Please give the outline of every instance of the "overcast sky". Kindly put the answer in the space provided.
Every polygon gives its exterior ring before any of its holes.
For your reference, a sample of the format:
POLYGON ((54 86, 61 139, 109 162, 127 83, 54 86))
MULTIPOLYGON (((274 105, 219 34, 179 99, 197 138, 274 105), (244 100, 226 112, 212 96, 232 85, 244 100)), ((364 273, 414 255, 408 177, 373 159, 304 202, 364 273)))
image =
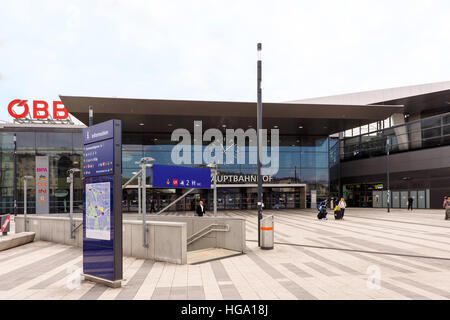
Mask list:
POLYGON ((144 1, 130 0, 122 1, 0 0, 0 89, 1 119, 8 119, 7 104, 15 98, 28 99, 59 100, 58 94, 68 95, 167 99, 252 101, 256 100, 256 43, 263 42, 263 101, 283 101, 407 85, 450 80, 450 0, 328 1, 231 1, 144 1))

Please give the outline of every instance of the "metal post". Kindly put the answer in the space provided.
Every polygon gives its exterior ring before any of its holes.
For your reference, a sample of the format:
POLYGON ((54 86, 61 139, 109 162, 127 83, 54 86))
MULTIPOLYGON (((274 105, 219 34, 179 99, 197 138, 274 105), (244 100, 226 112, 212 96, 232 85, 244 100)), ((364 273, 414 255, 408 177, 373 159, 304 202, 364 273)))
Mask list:
POLYGON ((141 209, 142 206, 141 201, 141 178, 139 175, 138 180, 138 214, 141 214, 142 210, 141 209))
POLYGON ((386 143, 387 161, 387 211, 389 214, 390 210, 390 166, 389 162, 390 148, 390 138, 388 135, 386 143))
POLYGON ((257 161, 258 173, 257 179, 258 183, 258 240, 258 246, 261 246, 260 232, 260 228, 262 216, 262 186, 261 165, 261 161, 262 127, 262 91, 261 87, 262 73, 262 65, 261 58, 262 44, 258 42, 257 47, 258 54, 257 67, 257 132, 258 136, 257 141, 257 149, 258 157, 257 161))
POLYGON ((24 232, 27 232, 27 181, 25 177, 24 180, 24 232))
POLYGON ((17 173, 16 154, 16 144, 17 146, 16 139, 17 141, 16 133, 14 133, 13 141, 14 143, 13 163, 14 168, 13 171, 13 210, 14 216, 17 216, 17 173))
POLYGON ((70 185, 70 205, 69 203, 70 210, 69 214, 70 222, 70 238, 73 239, 74 239, 74 234, 73 236, 74 231, 73 216, 73 191, 74 173, 76 172, 80 172, 80 169, 76 168, 73 168, 68 170, 69 176, 67 179, 70 185))
POLYGON ((217 211, 217 186, 216 182, 217 174, 217 167, 213 169, 214 181, 214 186, 213 195, 214 201, 213 199, 214 207, 214 217, 216 217, 217 211))
POLYGON ((143 247, 148 247, 147 240, 147 236, 146 231, 147 233, 146 226, 146 166, 144 163, 140 166, 142 167, 142 171, 141 175, 142 175, 141 181, 142 185, 142 197, 141 195, 142 203, 141 207, 142 213, 143 233, 143 247))
POLYGON ((73 171, 71 170, 69 170, 70 174, 69 178, 70 180, 70 212, 69 217, 70 215, 70 237, 71 239, 75 238, 73 236, 73 171))
POLYGON ((92 126, 93 124, 93 107, 91 104, 89 107, 89 126, 92 126))

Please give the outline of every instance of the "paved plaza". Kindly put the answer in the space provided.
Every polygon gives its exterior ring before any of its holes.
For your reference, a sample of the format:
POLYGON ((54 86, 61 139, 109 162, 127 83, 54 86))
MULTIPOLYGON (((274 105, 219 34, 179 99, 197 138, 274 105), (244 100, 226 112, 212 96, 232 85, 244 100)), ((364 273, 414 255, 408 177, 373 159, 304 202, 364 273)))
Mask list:
MULTIPOLYGON (((394 209, 388 214, 385 209, 348 208, 345 214, 345 221, 335 221, 331 214, 326 221, 316 220, 316 212, 309 210, 295 210, 265 211, 265 214, 275 214, 275 248, 271 250, 260 250, 257 246, 257 217, 255 211, 219 211, 220 215, 243 217, 247 219, 247 253, 219 260, 189 265, 179 265, 127 257, 123 257, 124 279, 122 288, 114 289, 87 281, 78 282, 77 275, 82 265, 82 249, 74 247, 41 241, 0 252, 0 299, 234 299, 450 299, 450 221, 445 221, 443 210, 415 210, 412 214, 403 209, 394 209)), ((193 215, 193 212, 168 214, 193 215)))

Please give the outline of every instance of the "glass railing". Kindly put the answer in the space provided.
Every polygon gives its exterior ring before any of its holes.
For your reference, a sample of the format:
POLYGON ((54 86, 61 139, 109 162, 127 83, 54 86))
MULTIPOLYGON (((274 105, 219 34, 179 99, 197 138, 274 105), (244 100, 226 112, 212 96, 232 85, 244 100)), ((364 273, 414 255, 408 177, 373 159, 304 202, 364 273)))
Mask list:
POLYGON ((450 145, 450 112, 443 114, 418 120, 376 131, 369 132, 361 135, 342 139, 342 150, 340 156, 342 161, 372 157, 386 154, 386 145, 387 139, 390 139, 390 153, 395 153, 421 149, 430 148, 446 145, 450 145))

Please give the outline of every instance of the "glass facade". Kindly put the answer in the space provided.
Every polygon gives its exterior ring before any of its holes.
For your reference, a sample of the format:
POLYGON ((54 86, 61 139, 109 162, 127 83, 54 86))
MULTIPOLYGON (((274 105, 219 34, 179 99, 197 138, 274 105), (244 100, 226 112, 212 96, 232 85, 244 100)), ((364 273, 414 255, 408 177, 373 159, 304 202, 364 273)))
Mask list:
MULTIPOLYGON (((325 137, 303 137, 281 136, 279 152, 279 171, 271 177, 271 184, 306 184, 306 204, 309 208, 310 199, 308 190, 317 190, 317 198, 321 199, 327 197, 329 193, 329 139, 325 137)), ((124 182, 131 178, 140 167, 135 163, 143 157, 151 157, 156 160, 151 163, 173 165, 171 153, 175 143, 170 141, 170 136, 159 135, 158 138, 154 138, 153 145, 129 144, 124 144, 122 157, 123 173, 124 182)), ((218 209, 239 209, 256 208, 256 202, 253 206, 257 191, 250 188, 233 188, 231 184, 229 188, 220 188, 218 192, 218 209)), ((218 164, 218 175, 248 175, 257 174, 257 164, 249 164, 250 155, 256 151, 247 146, 245 150, 245 164, 218 164)), ((160 207, 181 195, 181 190, 169 190, 155 190, 160 195, 150 195, 149 200, 156 198, 157 206, 160 207)), ((137 191, 126 190, 124 194, 124 200, 129 210, 133 210, 137 201, 137 191)), ((212 203, 212 192, 197 192, 196 198, 204 199, 208 205, 212 203)), ((281 191, 278 190, 266 190, 267 196, 264 203, 275 203, 273 194, 281 191)), ((187 197, 184 206, 180 203, 178 210, 190 210, 190 197, 187 197)), ((295 207, 299 207, 298 192, 293 190, 286 192, 282 194, 293 192, 295 207)), ((288 203, 291 196, 280 196, 287 198, 278 202, 288 203)), ((195 153, 192 147, 191 154, 191 162, 194 162, 195 153)), ((201 154, 205 149, 207 145, 203 145, 201 154)), ((204 162, 199 166, 208 164, 204 162)), ((238 148, 234 148, 235 154, 238 148)), ((234 159, 238 158, 236 153, 234 159)))
MULTIPOLYGON (((35 176, 35 156, 49 156, 49 201, 51 213, 62 212, 69 212, 69 185, 67 181, 67 170, 71 168, 81 168, 82 147, 80 131, 76 132, 34 131, 16 132, 16 167, 17 201, 18 213, 23 213, 24 197, 24 190, 23 176, 35 176)), ((0 155, 1 171, 0 175, 1 185, 1 194, 0 213, 13 213, 14 185, 14 132, 0 132, 0 155)), ((35 213, 35 193, 34 180, 27 182, 27 213, 35 213)), ((79 178, 74 180, 74 209, 78 211, 82 210, 82 182, 79 178)))
MULTIPOLYGON (((16 152, 17 201, 18 213, 23 213, 23 175, 35 175, 35 156, 49 155, 50 213, 69 212, 69 185, 66 180, 68 168, 82 168, 82 138, 80 129, 29 129, 21 128, 20 132, 7 131, 0 132, 1 194, 0 213, 13 213, 14 160, 14 132, 17 137, 16 152)), ((337 145, 326 137, 308 136, 304 137, 288 136, 280 136, 279 161, 279 171, 271 177, 271 184, 306 184, 306 191, 306 196, 304 200, 309 208, 310 190, 317 190, 317 201, 329 196, 329 174, 330 166, 335 166, 339 160, 336 156, 330 156, 330 146, 334 153, 337 145)), ((123 133, 122 174, 124 183, 130 179, 139 168, 136 162, 143 157, 151 157, 155 159, 153 163, 174 165, 171 158, 172 148, 178 143, 170 140, 170 134, 143 134, 123 133)), ((239 209, 256 208, 256 188, 241 188, 231 186, 219 189, 218 204, 219 209, 239 209)), ((273 204, 277 203, 281 208, 298 207, 301 195, 298 188, 265 188, 265 202, 273 204)), ((257 164, 249 164, 249 155, 255 151, 246 146, 245 151, 245 164, 218 164, 218 174, 247 175, 257 174, 257 164)), ((158 207, 162 207, 181 194, 182 190, 166 189, 148 189, 149 208, 158 193, 158 207)), ((208 206, 212 208, 212 190, 200 190, 179 203, 173 210, 191 210, 194 202, 201 198, 205 200, 208 206)), ((130 188, 123 191, 123 203, 125 210, 137 210, 137 189, 130 188)), ((74 180, 74 211, 82 211, 82 181, 77 173, 74 180)), ((34 181, 28 181, 27 201, 28 213, 35 213, 35 194, 34 181)), ((196 156, 192 147, 191 157, 196 156)), ((206 149, 207 141, 201 150, 206 149)))
POLYGON ((384 155, 386 154, 386 142, 389 137, 391 144, 390 153, 394 153, 421 149, 441 146, 450 144, 450 113, 446 113, 441 115, 430 117, 381 130, 369 132, 368 133, 342 139, 343 151, 341 155, 341 160, 345 161, 384 155))

